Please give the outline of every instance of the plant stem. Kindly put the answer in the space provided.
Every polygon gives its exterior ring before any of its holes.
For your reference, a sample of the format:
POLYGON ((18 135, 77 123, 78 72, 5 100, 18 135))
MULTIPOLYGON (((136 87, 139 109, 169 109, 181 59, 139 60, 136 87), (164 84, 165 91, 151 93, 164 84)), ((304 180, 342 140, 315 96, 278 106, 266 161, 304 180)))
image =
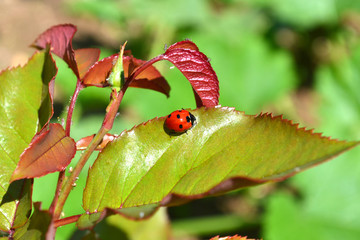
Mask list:
POLYGON ((89 145, 85 151, 80 158, 77 164, 64 184, 61 190, 61 194, 58 199, 57 203, 55 206, 53 218, 56 220, 59 219, 61 213, 66 200, 70 193, 78 176, 92 153, 101 142, 106 133, 111 129, 119 107, 125 91, 126 91, 128 84, 125 84, 114 100, 115 101, 111 101, 108 107, 108 111, 103 122, 102 126, 94 137, 89 145))
POLYGON ((166 56, 162 55, 160 55, 146 62, 136 69, 135 72, 132 73, 124 85, 127 83, 130 84, 132 80, 136 78, 140 73, 150 66, 157 62, 161 60, 166 60, 166 56))
MULTIPOLYGON (((118 93, 114 92, 113 97, 107 108, 107 112, 101 127, 87 148, 81 156, 77 164, 64 184, 62 184, 65 176, 65 171, 60 172, 56 195, 52 204, 51 208, 53 215, 53 220, 48 233, 47 238, 51 239, 55 235, 55 231, 51 231, 52 230, 57 228, 62 221, 55 221, 59 219, 65 203, 82 169, 93 152, 103 139, 105 135, 112 127, 121 102, 125 92, 133 79, 145 69, 156 62, 165 59, 163 54, 148 61, 138 68, 126 81, 118 93)), ((75 104, 77 98, 81 89, 84 87, 80 81, 78 81, 72 98, 70 104, 67 117, 65 133, 69 137, 71 124, 71 119, 75 104)), ((70 221, 76 221, 77 216, 73 216, 68 219, 70 221)))
MULTIPOLYGON (((71 99, 67 114, 66 124, 65 129, 65 134, 66 136, 70 136, 70 131, 72 119, 72 115, 75 107, 75 104, 80 92, 83 88, 82 82, 78 78, 74 93, 71 99)), ((49 210, 50 213, 53 213, 55 205, 57 205, 57 203, 60 193, 61 189, 65 176, 65 170, 64 170, 59 172, 59 173, 56 190, 55 191, 55 195, 49 210)))
POLYGON ((66 225, 72 223, 76 222, 81 216, 81 214, 77 215, 76 215, 61 219, 57 220, 54 222, 54 226, 55 228, 66 225))
MULTIPOLYGON (((73 96, 72 95, 66 118, 65 134, 66 136, 70 136, 70 132, 72 116, 74 111, 76 101, 78 97, 80 92, 84 87, 81 82, 79 78, 76 83, 76 85, 73 96)), ((49 209, 49 212, 52 213, 54 212, 54 208, 57 203, 60 193, 62 184, 63 184, 65 176, 65 170, 59 172, 59 175, 56 187, 55 194, 54 198, 49 209)))
POLYGON ((107 131, 102 127, 92 140, 88 147, 82 155, 79 160, 79 161, 64 184, 62 190, 61 188, 61 193, 55 206, 53 218, 56 220, 60 217, 62 210, 66 200, 70 193, 76 181, 76 180, 80 173, 90 156, 98 145, 102 140, 107 131))
POLYGON ((78 79, 74 93, 71 99, 67 115, 66 125, 65 130, 65 134, 66 136, 70 136, 70 131, 72 119, 72 115, 74 110, 76 101, 80 92, 84 87, 81 81, 78 79))

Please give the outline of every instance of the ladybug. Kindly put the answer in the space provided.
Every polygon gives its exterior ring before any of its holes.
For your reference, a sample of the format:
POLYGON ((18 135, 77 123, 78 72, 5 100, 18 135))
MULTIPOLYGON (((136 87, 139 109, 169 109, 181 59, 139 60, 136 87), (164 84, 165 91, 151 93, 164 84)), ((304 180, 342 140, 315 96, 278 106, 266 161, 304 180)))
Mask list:
POLYGON ((182 133, 186 132, 194 126, 196 120, 195 116, 188 111, 184 110, 177 110, 168 115, 168 116, 165 121, 165 124, 166 128, 172 132, 178 133, 182 133))

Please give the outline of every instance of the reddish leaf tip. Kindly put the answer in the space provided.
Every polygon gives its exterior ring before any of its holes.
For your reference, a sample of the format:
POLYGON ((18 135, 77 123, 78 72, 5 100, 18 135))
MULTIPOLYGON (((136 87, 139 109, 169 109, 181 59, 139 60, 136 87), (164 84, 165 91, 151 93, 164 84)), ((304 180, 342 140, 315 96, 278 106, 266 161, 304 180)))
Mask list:
MULTIPOLYGON (((57 29, 66 27, 67 28, 72 29, 73 33, 72 37, 77 31, 77 27, 74 25, 70 23, 66 23, 64 24, 59 24, 51 27, 47 29, 35 39, 35 41, 29 46, 36 48, 40 50, 46 48, 46 45, 39 45, 38 42, 44 38, 44 35, 46 35, 57 29)), ((48 44, 50 44, 51 43, 49 38, 45 38, 50 42, 45 42, 48 44)))
POLYGON ((196 44, 190 40, 186 39, 186 40, 181 41, 171 45, 166 51, 170 51, 174 49, 188 49, 192 50, 199 51, 199 50, 196 44))
POLYGON ((291 120, 283 118, 283 115, 281 115, 273 116, 273 113, 262 113, 262 112, 255 116, 257 118, 269 118, 274 120, 279 119, 280 121, 285 123, 293 127, 298 131, 305 132, 307 132, 314 136, 317 136, 318 138, 327 139, 331 141, 342 142, 346 142, 346 141, 333 138, 327 136, 323 136, 323 133, 319 132, 314 132, 315 130, 314 128, 308 129, 305 127, 299 127, 300 125, 300 123, 294 123, 293 120, 291 120))
POLYGON ((44 32, 38 36, 38 37, 31 46, 40 49, 46 49, 50 44, 50 51, 62 58, 68 65, 72 70, 77 77, 80 78, 78 68, 75 60, 75 56, 74 51, 72 47, 72 40, 77 30, 76 26, 69 24, 59 24, 48 29, 44 32))

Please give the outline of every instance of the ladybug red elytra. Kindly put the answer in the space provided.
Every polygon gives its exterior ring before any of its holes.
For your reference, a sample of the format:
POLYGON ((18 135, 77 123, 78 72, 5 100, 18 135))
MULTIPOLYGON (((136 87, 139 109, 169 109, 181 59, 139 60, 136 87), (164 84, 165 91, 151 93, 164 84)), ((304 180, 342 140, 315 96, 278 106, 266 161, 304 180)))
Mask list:
POLYGON ((177 110, 168 115, 168 116, 165 121, 165 125, 167 129, 173 132, 180 133, 186 132, 194 126, 196 120, 195 116, 188 111, 184 110, 177 110))

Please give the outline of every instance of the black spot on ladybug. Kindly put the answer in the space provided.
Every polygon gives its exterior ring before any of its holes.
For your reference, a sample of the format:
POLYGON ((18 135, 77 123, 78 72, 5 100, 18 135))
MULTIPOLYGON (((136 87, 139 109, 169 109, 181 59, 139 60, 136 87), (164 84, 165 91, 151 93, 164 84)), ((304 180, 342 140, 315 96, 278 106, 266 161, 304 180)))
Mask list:
POLYGON ((182 129, 183 127, 182 123, 181 125, 180 123, 179 128, 182 129))
POLYGON ((177 118, 180 119, 180 115, 178 114, 177 113, 177 118))
POLYGON ((169 114, 168 117, 169 119, 171 116, 171 114, 169 114))
POLYGON ((190 116, 187 116, 186 119, 187 122, 190 122, 191 120, 190 116))

